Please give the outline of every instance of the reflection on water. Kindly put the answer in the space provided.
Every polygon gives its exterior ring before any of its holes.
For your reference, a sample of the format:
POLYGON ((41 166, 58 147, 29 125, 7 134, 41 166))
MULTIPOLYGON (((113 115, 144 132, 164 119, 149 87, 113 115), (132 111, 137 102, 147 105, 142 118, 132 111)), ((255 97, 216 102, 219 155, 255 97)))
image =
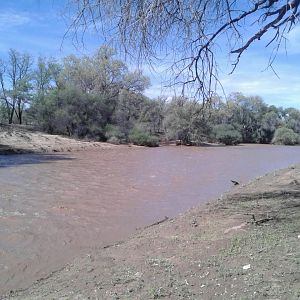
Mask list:
POLYGON ((186 147, 164 147, 152 149, 124 147, 94 151, 87 151, 69 154, 0 156, 0 279, 0 293, 13 289, 24 287, 68 262, 77 255, 88 252, 91 248, 100 247, 126 237, 138 227, 146 226, 165 216, 171 217, 193 206, 218 196, 232 186, 231 179, 244 183, 250 179, 276 169, 300 162, 300 147, 287 147, 264 145, 248 145, 246 146, 206 148, 186 147))

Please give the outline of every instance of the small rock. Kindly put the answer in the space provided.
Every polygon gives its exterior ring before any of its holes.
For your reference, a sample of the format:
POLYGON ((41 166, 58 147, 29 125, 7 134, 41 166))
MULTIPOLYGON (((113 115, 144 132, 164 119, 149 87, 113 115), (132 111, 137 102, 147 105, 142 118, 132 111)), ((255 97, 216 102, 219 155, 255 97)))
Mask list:
POLYGON ((195 220, 192 221, 192 226, 194 227, 198 227, 198 222, 195 220))
POLYGON ((89 268, 88 268, 87 272, 90 273, 94 271, 94 269, 95 268, 91 267, 89 268))
POLYGON ((250 269, 251 265, 249 264, 243 266, 243 270, 247 270, 250 269))

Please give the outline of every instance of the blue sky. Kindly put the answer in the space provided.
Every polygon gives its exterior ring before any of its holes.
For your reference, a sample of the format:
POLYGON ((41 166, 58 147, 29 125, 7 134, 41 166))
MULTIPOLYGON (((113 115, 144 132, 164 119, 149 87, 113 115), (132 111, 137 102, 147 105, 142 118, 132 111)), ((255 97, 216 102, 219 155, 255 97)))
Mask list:
MULTIPOLYGON (((102 44, 101 38, 91 34, 86 36, 84 47, 75 47, 70 39, 63 40, 67 26, 62 16, 64 9, 65 0, 2 0, 0 8, 0 34, 1 38, 0 49, 0 57, 5 58, 9 49, 13 48, 21 51, 26 51, 36 57, 39 55, 60 58, 72 53, 79 55, 91 53, 102 44)), ((296 107, 300 109, 300 25, 289 34, 287 45, 287 54, 282 48, 274 65, 278 78, 271 69, 265 70, 272 48, 265 50, 265 44, 261 43, 250 48, 241 60, 240 64, 233 75, 227 75, 230 71, 230 64, 224 59, 220 61, 220 78, 226 93, 238 91, 248 95, 260 95, 266 103, 286 107, 296 107)), ((159 67, 156 73, 145 67, 145 73, 151 77, 152 85, 146 94, 152 97, 158 96, 162 93, 168 96, 174 92, 163 87, 164 71, 159 67)))

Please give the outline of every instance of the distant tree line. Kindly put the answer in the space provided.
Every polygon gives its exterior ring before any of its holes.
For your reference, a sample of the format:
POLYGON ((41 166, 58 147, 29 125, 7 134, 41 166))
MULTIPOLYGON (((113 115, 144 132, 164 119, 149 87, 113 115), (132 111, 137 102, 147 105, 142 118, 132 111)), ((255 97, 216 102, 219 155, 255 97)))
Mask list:
POLYGON ((188 145, 206 142, 219 142, 229 145, 241 143, 263 143, 296 144, 300 143, 300 111, 294 108, 283 109, 268 105, 258 96, 247 97, 240 93, 231 94, 224 100, 217 95, 211 98, 208 106, 184 97, 174 97, 171 99, 162 97, 151 99, 142 94, 150 85, 150 79, 139 70, 130 71, 125 62, 117 58, 115 50, 103 45, 94 55, 78 57, 73 55, 65 57, 60 63, 53 59, 39 57, 36 61, 28 54, 11 49, 6 60, 0 60, 0 123, 16 123, 33 125, 48 133, 110 142, 118 144, 132 142, 139 145, 157 146, 160 141, 176 141, 188 145))

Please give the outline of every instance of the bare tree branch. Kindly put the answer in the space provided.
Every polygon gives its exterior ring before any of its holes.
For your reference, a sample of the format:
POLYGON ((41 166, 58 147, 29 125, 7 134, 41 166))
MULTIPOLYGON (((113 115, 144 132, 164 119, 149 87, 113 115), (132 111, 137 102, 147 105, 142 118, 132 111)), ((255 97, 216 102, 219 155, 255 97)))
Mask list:
POLYGON ((69 0, 68 5, 71 15, 70 25, 66 34, 71 34, 74 41, 78 41, 78 36, 83 36, 87 29, 94 28, 98 33, 101 27, 101 35, 111 38, 114 46, 118 46, 129 56, 150 64, 172 60, 173 81, 170 85, 183 84, 183 91, 193 92, 195 97, 205 102, 211 98, 217 85, 219 85, 218 66, 218 56, 221 51, 230 55, 234 60, 231 74, 236 68, 244 52, 251 47, 253 43, 258 42, 269 33, 272 35, 266 46, 275 45, 275 53, 268 63, 271 68, 279 48, 287 33, 297 25, 299 18, 299 10, 300 0, 248 0, 244 1, 228 0, 139 0, 69 0))

